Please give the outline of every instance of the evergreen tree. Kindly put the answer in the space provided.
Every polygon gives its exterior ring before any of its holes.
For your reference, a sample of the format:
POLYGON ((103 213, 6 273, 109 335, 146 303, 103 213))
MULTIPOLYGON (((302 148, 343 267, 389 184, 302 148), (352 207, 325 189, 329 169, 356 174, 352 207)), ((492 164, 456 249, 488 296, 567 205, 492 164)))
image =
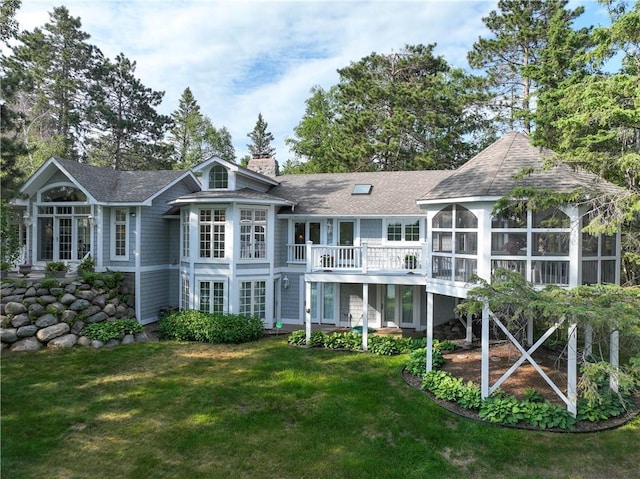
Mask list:
POLYGON ((161 143, 165 133, 171 122, 168 116, 158 114, 155 108, 161 103, 164 93, 145 87, 135 75, 135 64, 121 54, 116 57, 115 62, 104 61, 101 68, 96 71, 95 81, 91 91, 91 97, 94 105, 90 112, 89 117, 94 128, 94 134, 90 142, 91 148, 89 155, 90 161, 95 164, 124 170, 147 169, 161 169, 169 166, 169 148, 161 143))
POLYGON ((169 142, 175 150, 173 164, 175 168, 191 168, 205 159, 214 155, 231 162, 235 162, 235 151, 233 147, 230 133, 226 128, 216 129, 209 118, 201 113, 200 107, 188 86, 184 91, 180 100, 178 108, 172 115, 173 125, 169 133, 169 142))
POLYGON ((267 131, 268 123, 263 118, 261 113, 259 113, 257 121, 253 130, 246 135, 252 140, 252 144, 247 144, 250 153, 253 158, 267 158, 275 156, 275 148, 271 146, 271 142, 275 140, 272 133, 267 131))
POLYGON ((71 159, 79 159, 85 125, 83 124, 84 112, 88 105, 86 93, 91 72, 95 64, 97 49, 88 43, 89 35, 81 30, 80 18, 71 17, 66 7, 56 7, 50 15, 50 21, 42 28, 37 28, 32 32, 25 32, 18 37, 20 42, 10 57, 3 59, 3 66, 10 76, 19 80, 20 84, 12 106, 24 115, 23 136, 25 142, 37 156, 34 165, 28 165, 28 170, 39 165, 51 153, 71 159), (55 145, 54 151, 46 151, 45 156, 38 150, 45 145, 55 145))
MULTIPOLYGON (((18 124, 21 118, 19 114, 14 111, 12 107, 19 82, 15 76, 9 77, 3 69, 0 79, 0 91, 1 97, 4 101, 0 102, 0 190, 4 199, 9 199, 15 197, 22 182, 24 173, 18 162, 19 157, 26 154, 27 150, 19 135, 18 124)), ((15 19, 15 14, 19 7, 21 2, 17 0, 6 0, 0 7, 0 24, 1 40, 5 42, 17 36, 18 25, 15 19)))
POLYGON ((466 161, 493 137, 480 107, 483 99, 475 79, 458 69, 452 69, 444 59, 433 55, 434 45, 405 46, 402 51, 386 55, 374 53, 338 71, 341 81, 327 92, 318 88, 312 90, 304 117, 295 130, 296 138, 287 141, 300 160, 308 160, 302 166, 303 171, 362 171, 452 168, 466 161), (483 132, 483 141, 476 142, 478 132, 483 132))
MULTIPOLYGON (((468 55, 468 60, 471 67, 486 70, 488 86, 495 90, 496 99, 493 106, 500 121, 506 122, 512 131, 519 124, 527 134, 532 130, 532 115, 537 82, 543 78, 551 79, 552 75, 566 75, 568 64, 576 52, 572 49, 579 48, 580 44, 571 26, 572 21, 584 12, 584 8, 580 7, 574 10, 565 10, 568 0, 498 0, 498 11, 492 11, 488 17, 483 18, 484 23, 493 34, 493 38, 479 38, 468 55), (538 67, 541 61, 541 52, 549 42, 555 43, 552 48, 558 48, 562 42, 562 48, 557 50, 555 60, 559 62, 556 72, 547 71, 543 74, 538 67)), ((547 48, 547 53, 553 51, 547 48)))

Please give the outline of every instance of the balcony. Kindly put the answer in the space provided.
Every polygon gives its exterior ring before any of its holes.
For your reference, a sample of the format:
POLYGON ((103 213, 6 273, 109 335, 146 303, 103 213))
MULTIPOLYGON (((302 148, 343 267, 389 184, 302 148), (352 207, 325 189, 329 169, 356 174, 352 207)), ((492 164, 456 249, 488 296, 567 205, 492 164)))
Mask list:
POLYGON ((360 246, 310 245, 288 244, 288 263, 305 265, 308 272, 330 271, 335 272, 381 273, 411 273, 426 275, 426 264, 423 258, 427 258, 426 244, 414 247, 397 246, 370 246, 364 243, 360 246), (308 256, 312 261, 307 261, 308 256))

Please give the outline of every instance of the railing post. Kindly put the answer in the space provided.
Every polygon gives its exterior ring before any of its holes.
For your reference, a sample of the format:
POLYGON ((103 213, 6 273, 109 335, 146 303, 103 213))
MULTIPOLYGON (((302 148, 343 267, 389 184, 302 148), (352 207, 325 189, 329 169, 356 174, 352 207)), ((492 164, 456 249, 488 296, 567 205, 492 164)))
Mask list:
POLYGON ((309 272, 308 273, 312 271, 312 263, 314 259, 312 256, 312 250, 311 245, 314 243, 311 241, 307 241, 306 244, 306 250, 305 254, 306 260, 306 272, 309 272))
POLYGON ((367 242, 363 242, 360 249, 361 265, 362 270, 365 275, 368 271, 368 246, 367 242))
POLYGON ((424 274, 428 277, 431 277, 429 263, 430 263, 428 253, 428 243, 423 243, 422 246, 422 274, 424 274))

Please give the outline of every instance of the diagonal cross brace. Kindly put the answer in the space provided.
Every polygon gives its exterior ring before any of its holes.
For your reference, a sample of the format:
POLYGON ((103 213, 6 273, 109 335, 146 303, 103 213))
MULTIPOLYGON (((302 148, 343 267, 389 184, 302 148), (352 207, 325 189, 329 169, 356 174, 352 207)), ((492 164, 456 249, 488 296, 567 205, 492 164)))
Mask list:
POLYGON ((568 406, 572 406, 572 403, 540 367, 532 357, 531 354, 551 336, 565 320, 564 316, 546 331, 544 335, 537 340, 528 350, 525 350, 520 343, 510 332, 502 322, 491 312, 488 312, 495 322, 521 353, 520 358, 512 365, 510 369, 503 374, 494 385, 490 387, 489 394, 493 393, 526 359, 563 401, 568 406))

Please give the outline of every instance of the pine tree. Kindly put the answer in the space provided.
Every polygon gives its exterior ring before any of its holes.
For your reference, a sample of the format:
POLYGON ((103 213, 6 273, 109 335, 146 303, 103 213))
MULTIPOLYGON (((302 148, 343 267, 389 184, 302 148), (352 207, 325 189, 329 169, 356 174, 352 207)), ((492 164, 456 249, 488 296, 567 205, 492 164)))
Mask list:
MULTIPOLYGON (((23 139, 31 149, 36 149, 33 155, 38 155, 38 149, 44 146, 56 145, 55 151, 45 153, 51 153, 71 159, 79 158, 86 126, 83 122, 85 109, 88 105, 86 93, 98 50, 87 42, 90 36, 81 30, 81 22, 79 18, 71 17, 66 7, 56 7, 50 15, 50 21, 41 28, 21 34, 18 39, 21 43, 14 50, 12 55, 3 60, 3 67, 12 76, 20 80, 19 93, 15 96, 13 107, 24 115, 23 139)), ((44 161, 46 157, 41 157, 35 162, 44 161)))
POLYGON ((271 142, 275 140, 272 133, 267 131, 268 123, 263 118, 261 113, 259 113, 257 121, 253 130, 246 135, 252 140, 252 144, 247 144, 250 153, 253 158, 267 158, 275 156, 275 148, 271 146, 271 142))
POLYGON ((161 169, 169 166, 169 148, 161 142, 171 121, 169 117, 158 113, 155 109, 161 103, 164 93, 145 87, 135 75, 136 64, 120 53, 113 62, 106 60, 96 74, 95 82, 90 94, 94 105, 88 117, 97 131, 91 141, 90 159, 92 163, 117 169, 133 170, 138 169, 161 169))
POLYGON ((570 23, 585 10, 581 7, 571 11, 564 9, 569 0, 499 0, 498 11, 492 11, 488 17, 483 18, 484 23, 493 34, 493 38, 479 38, 468 55, 468 60, 471 67, 486 70, 488 86, 493 88, 496 94, 496 100, 494 107, 499 115, 513 131, 519 124, 527 134, 532 130, 532 116, 536 85, 534 72, 540 61, 540 53, 549 40, 550 24, 555 18, 554 35, 556 39, 574 35, 570 23))

